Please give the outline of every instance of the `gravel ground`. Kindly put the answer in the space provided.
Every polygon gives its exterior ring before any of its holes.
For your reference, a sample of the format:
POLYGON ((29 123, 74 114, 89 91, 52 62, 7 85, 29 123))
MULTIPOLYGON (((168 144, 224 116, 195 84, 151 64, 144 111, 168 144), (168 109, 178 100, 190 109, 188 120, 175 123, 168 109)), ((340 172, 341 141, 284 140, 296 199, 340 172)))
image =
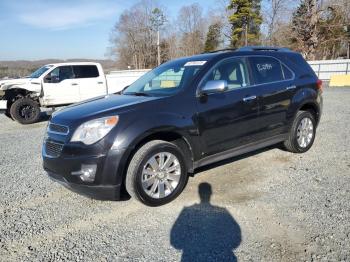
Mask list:
MULTIPOLYGON (((46 261, 50 260, 99 261, 180 261, 212 260, 223 261, 233 261, 236 257, 241 261, 350 261, 350 152, 348 148, 350 143, 350 88, 324 90, 324 111, 314 146, 308 153, 300 155, 289 153, 274 147, 256 152, 200 170, 189 182, 182 195, 173 202, 163 207, 151 208, 142 205, 131 199, 123 202, 96 201, 73 193, 48 179, 41 166, 40 150, 46 123, 44 122, 28 126, 21 126, 0 115, 0 261, 46 261), (212 188, 210 203, 200 200, 198 193, 199 184, 208 182, 212 188)), ((209 189, 201 185, 201 195, 208 197, 209 189)))

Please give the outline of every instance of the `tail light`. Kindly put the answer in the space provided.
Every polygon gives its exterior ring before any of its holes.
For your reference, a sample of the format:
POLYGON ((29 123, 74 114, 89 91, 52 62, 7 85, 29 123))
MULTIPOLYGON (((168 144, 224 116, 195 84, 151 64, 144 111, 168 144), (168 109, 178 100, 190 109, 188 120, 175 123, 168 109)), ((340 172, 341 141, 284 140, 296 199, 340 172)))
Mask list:
POLYGON ((318 79, 316 83, 317 89, 321 91, 323 91, 323 86, 322 86, 323 84, 322 80, 318 79))

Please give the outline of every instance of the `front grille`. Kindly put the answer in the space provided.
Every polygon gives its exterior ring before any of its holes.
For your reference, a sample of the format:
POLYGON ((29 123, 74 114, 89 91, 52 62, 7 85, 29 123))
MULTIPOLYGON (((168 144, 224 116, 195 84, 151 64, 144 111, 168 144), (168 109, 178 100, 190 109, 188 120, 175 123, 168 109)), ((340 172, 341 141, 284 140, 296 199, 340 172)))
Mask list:
POLYGON ((69 132, 69 128, 66 126, 50 123, 49 126, 48 131, 52 133, 56 133, 64 135, 67 135, 69 132))
POLYGON ((47 156, 54 157, 59 157, 63 149, 63 144, 58 143, 50 141, 46 141, 45 146, 45 151, 47 156))

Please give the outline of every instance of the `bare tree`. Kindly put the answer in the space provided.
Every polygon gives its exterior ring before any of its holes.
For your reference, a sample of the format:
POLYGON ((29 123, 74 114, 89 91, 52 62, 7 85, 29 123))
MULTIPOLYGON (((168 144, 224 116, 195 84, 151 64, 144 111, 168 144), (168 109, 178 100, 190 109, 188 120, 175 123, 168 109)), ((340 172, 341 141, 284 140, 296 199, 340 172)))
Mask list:
POLYGON ((275 39, 274 38, 274 34, 283 16, 282 14, 283 14, 287 6, 288 0, 270 0, 268 1, 269 5, 269 11, 265 13, 267 17, 268 34, 267 36, 269 45, 275 45, 276 43, 275 39))
POLYGON ((280 45, 280 42, 285 42, 284 39, 280 39, 279 37, 281 34, 281 28, 285 28, 289 24, 294 11, 297 7, 300 1, 290 0, 266 0, 262 6, 263 22, 262 27, 263 37, 262 41, 264 45, 280 45))
POLYGON ((116 57, 120 68, 129 68, 129 67, 138 69, 143 68, 151 68, 157 65, 157 32, 158 28, 155 28, 155 24, 152 18, 154 18, 154 11, 156 8, 161 11, 159 7, 157 7, 154 1, 148 0, 143 0, 121 14, 114 28, 113 28, 111 40, 113 46, 112 51, 116 57))
POLYGON ((193 4, 191 5, 182 7, 179 12, 177 22, 180 34, 180 47, 179 47, 181 51, 183 56, 188 56, 199 53, 203 52, 204 46, 206 26, 205 21, 202 14, 202 8, 197 4, 193 4))

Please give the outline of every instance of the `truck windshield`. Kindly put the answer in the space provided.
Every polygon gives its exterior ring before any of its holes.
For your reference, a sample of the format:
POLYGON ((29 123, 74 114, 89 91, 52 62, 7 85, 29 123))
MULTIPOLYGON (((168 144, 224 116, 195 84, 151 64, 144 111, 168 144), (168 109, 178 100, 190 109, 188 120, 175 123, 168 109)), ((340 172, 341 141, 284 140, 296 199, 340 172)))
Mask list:
POLYGON ((128 95, 135 95, 156 96, 171 95, 176 93, 183 89, 185 85, 189 83, 196 75, 199 70, 207 61, 192 61, 189 59, 180 59, 182 60, 177 60, 166 63, 154 69, 143 76, 136 81, 123 91, 123 94, 128 95))
POLYGON ((53 66, 49 65, 45 65, 47 66, 44 66, 38 69, 29 76, 29 78, 38 78, 49 69, 53 66))

